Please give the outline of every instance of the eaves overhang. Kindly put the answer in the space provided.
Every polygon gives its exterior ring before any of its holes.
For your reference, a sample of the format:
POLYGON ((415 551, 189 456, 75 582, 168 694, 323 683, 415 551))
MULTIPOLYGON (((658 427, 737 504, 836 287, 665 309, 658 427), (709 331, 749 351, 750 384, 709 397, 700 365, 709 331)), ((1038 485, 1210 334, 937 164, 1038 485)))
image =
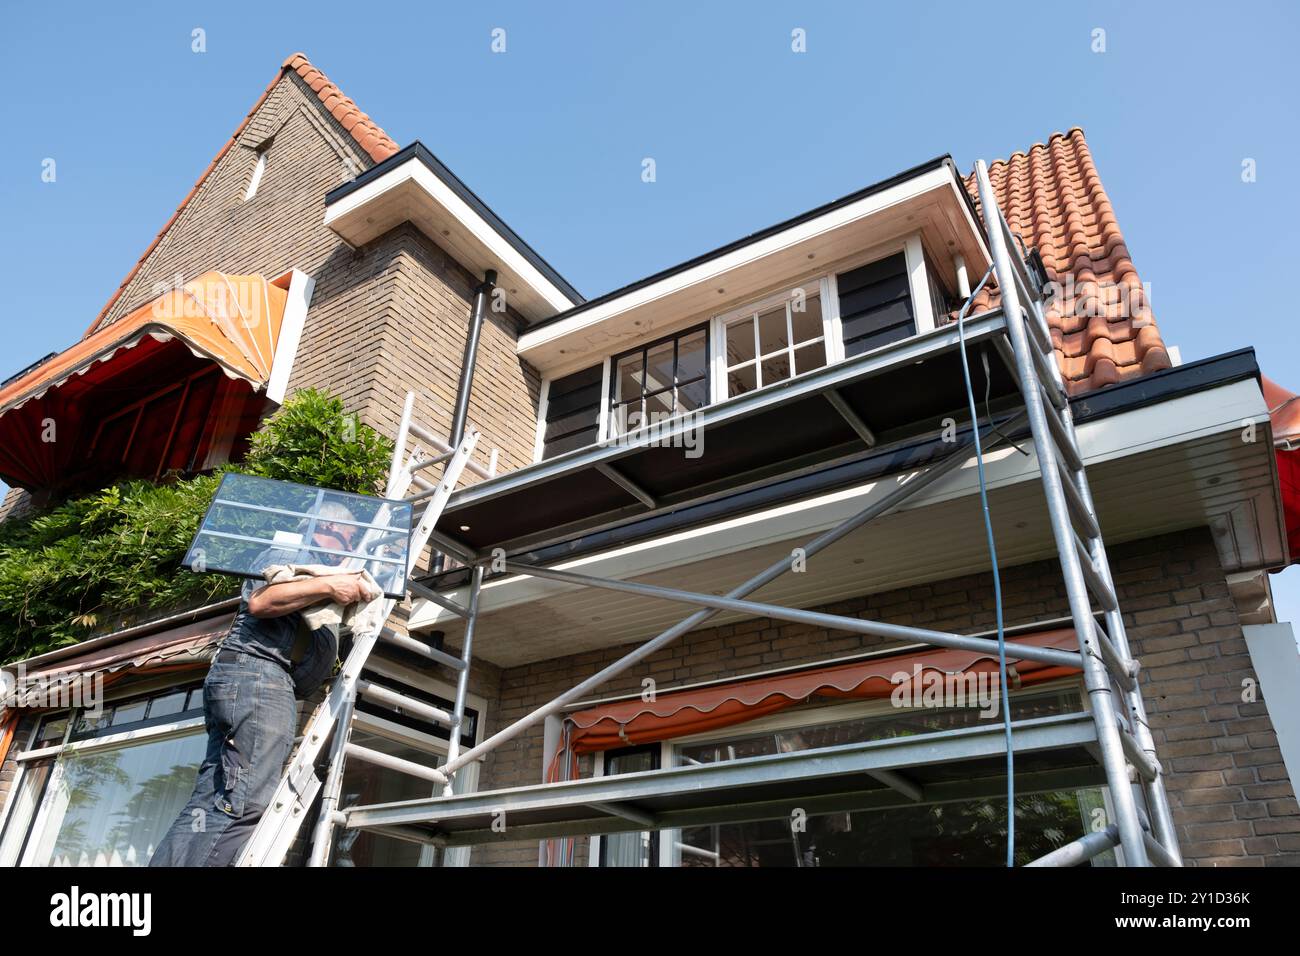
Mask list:
POLYGON ((364 245, 405 222, 411 222, 476 276, 491 268, 498 272, 498 286, 506 291, 508 303, 529 325, 582 303, 585 299, 550 265, 432 153, 418 141, 326 194, 325 225, 354 247, 364 245))
POLYGON ((916 234, 943 287, 956 294, 955 255, 960 255, 971 269, 982 268, 990 261, 973 206, 951 157, 943 156, 678 264, 582 304, 532 326, 520 336, 517 352, 545 375, 562 375, 648 336, 698 322, 714 313, 873 256, 888 254, 893 244, 916 234))

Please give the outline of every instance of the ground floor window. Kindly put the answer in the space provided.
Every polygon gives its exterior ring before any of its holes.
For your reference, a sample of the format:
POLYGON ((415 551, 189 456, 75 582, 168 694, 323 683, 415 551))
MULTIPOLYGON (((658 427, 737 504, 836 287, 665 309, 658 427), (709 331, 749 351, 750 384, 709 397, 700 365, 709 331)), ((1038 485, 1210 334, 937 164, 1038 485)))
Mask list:
MULTIPOLYGON (((776 866, 1000 866, 1006 862, 1006 802, 1005 797, 811 814, 797 828, 789 818, 594 837, 589 862, 602 866, 759 867, 776 866)), ((651 770, 659 767, 720 762, 938 732, 976 725, 985 718, 974 708, 892 707, 888 701, 800 707, 706 739, 691 738, 597 754, 595 772, 606 775, 651 770)), ((1017 794, 1016 799, 1016 863, 1021 866, 1112 821, 1104 787, 1017 794)), ((1012 693, 1012 719, 1021 720, 1078 712, 1085 706, 1077 681, 1012 693)), ((1093 859, 1093 866, 1116 865, 1113 850, 1093 859)))
POLYGON ((0 845, 0 865, 53 866, 146 866, 156 845, 189 798, 206 749, 200 688, 184 687, 129 698, 95 709, 77 709, 43 716, 19 761, 20 770, 0 845))

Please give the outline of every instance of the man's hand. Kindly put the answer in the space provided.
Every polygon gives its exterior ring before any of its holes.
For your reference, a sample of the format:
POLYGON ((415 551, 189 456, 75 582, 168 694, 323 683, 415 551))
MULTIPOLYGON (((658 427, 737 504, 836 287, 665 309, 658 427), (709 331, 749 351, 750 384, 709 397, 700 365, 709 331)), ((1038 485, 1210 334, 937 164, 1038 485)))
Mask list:
POLYGON ((337 575, 325 576, 320 579, 328 585, 331 602, 347 605, 371 599, 372 595, 364 584, 359 574, 341 574, 337 575))
POLYGON ((370 593, 359 574, 338 574, 307 578, 264 586, 253 593, 248 600, 249 613, 258 618, 271 618, 283 616, 313 605, 330 602, 348 605, 373 598, 376 594, 370 593))

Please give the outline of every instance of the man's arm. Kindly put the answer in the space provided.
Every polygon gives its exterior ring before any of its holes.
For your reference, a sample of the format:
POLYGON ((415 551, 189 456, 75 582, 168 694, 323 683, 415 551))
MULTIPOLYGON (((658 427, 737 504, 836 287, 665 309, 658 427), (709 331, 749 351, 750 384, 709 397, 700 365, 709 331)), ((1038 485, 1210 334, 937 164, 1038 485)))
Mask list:
POLYGON ((362 585, 360 576, 355 574, 340 574, 307 578, 275 584, 266 585, 253 592, 247 599, 249 613, 258 618, 273 618, 283 616, 306 607, 327 601, 347 605, 366 599, 367 595, 362 585))

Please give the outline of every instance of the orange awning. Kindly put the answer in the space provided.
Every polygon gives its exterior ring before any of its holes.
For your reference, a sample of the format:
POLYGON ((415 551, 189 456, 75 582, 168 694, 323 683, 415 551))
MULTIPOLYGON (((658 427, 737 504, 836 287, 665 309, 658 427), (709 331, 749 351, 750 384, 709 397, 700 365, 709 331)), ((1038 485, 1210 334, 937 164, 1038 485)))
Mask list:
POLYGON ((208 272, 178 289, 171 290, 83 340, 0 389, 0 416, 65 384, 73 375, 84 375, 98 363, 109 363, 119 352, 147 341, 160 342, 179 340, 195 355, 216 362, 229 377, 244 379, 258 389, 268 382, 288 295, 287 277, 272 283, 259 275, 229 276, 219 272, 208 272))
MULTIPOLYGON (((604 704, 568 715, 570 749, 575 753, 586 753, 691 735, 757 719, 813 697, 860 699, 888 698, 900 685, 899 674, 913 681, 931 671, 943 674, 998 673, 997 652, 934 649, 910 654, 882 657, 663 694, 652 701, 638 699, 604 704)), ((1015 688, 1079 673, 1073 669, 1008 656, 1008 685, 1015 688)), ((1068 650, 1078 650, 1074 629, 1061 629, 1014 637, 1017 643, 1068 650)))

